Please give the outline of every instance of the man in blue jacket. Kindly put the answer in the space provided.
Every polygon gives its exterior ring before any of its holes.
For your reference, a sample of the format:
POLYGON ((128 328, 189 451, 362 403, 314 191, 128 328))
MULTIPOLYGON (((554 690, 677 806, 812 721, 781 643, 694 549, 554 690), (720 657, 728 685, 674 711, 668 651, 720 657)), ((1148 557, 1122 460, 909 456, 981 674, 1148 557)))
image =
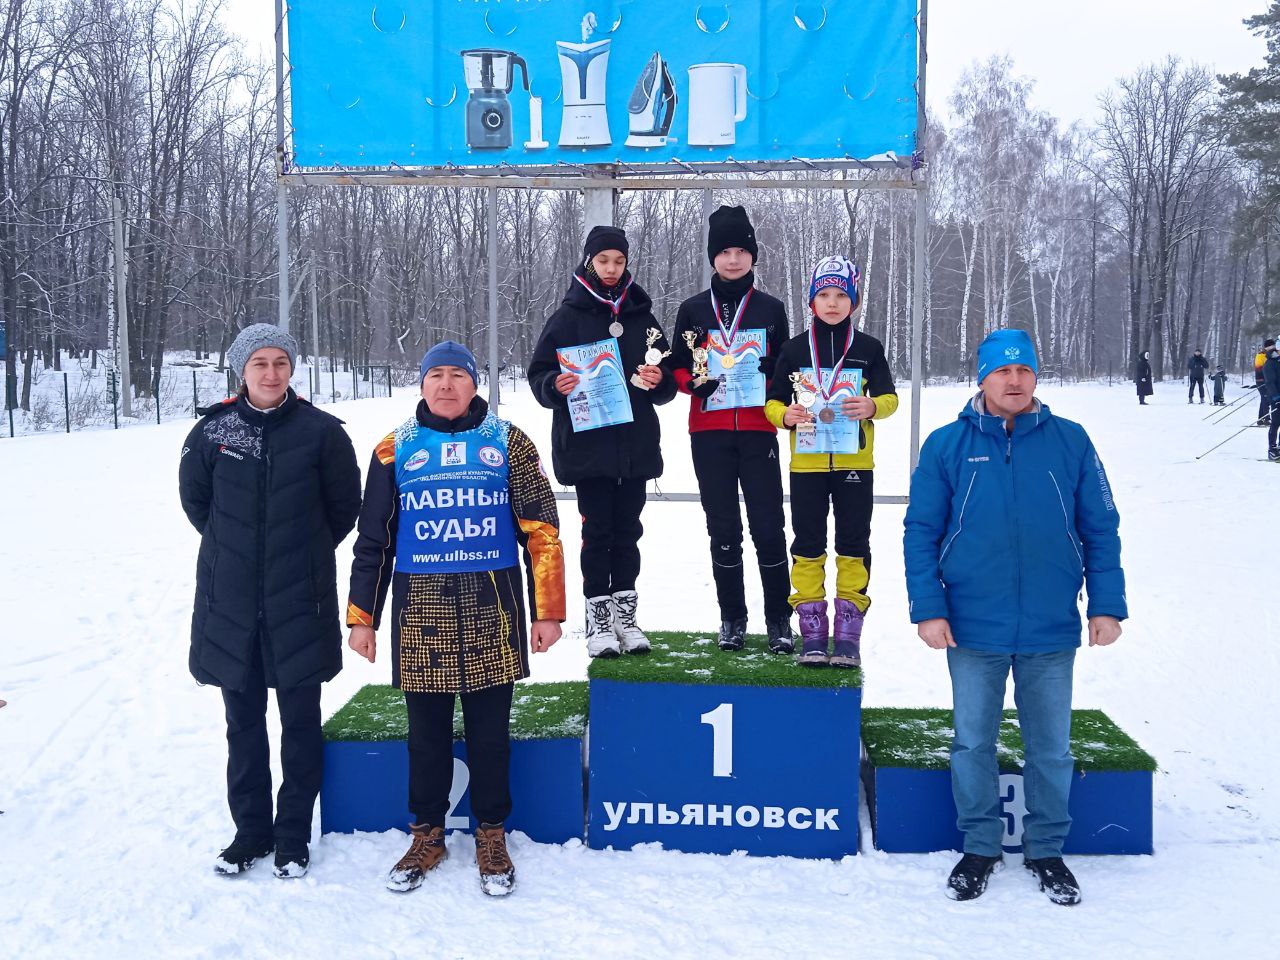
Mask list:
POLYGON ((955 734, 951 754, 953 791, 965 853, 950 875, 947 892, 953 900, 980 897, 992 872, 1003 864, 996 743, 1009 671, 1025 749, 1024 784, 1027 812, 1023 824, 1024 863, 1054 903, 1073 904, 1080 900, 1079 886, 1060 856, 1070 825, 1068 802, 1074 763, 1070 750, 1072 668, 1082 629, 1077 604, 1082 585, 1088 590, 1089 645, 1109 645, 1117 639, 1127 612, 1116 506, 1100 459, 1082 426, 1055 416, 1035 397, 1038 363, 1033 343, 1023 331, 998 329, 985 338, 978 351, 979 392, 954 422, 930 434, 912 478, 905 523, 904 550, 911 619, 927 646, 947 652, 952 684, 955 734))

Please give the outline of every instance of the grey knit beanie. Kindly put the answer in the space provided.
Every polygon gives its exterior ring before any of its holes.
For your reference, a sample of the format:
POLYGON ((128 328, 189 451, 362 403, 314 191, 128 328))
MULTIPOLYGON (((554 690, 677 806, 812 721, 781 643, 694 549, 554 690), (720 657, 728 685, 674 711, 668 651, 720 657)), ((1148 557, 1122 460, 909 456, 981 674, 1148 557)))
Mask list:
POLYGON ((243 378, 244 369, 252 355, 259 349, 274 347, 285 351, 289 358, 291 370, 296 368, 298 345, 294 338, 274 324, 262 323, 255 323, 243 329, 237 336, 227 353, 227 363, 236 376, 243 378))

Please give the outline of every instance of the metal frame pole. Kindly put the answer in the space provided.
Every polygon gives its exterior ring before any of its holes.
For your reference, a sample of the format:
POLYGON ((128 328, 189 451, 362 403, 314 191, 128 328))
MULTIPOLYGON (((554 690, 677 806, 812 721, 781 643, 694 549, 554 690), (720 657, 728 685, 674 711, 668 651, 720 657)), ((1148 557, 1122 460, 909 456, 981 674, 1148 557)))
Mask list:
MULTIPOLYGON (((288 188, 283 180, 278 178, 277 192, 278 299, 278 325, 285 332, 289 332, 289 314, 290 296, 289 273, 288 222, 289 211, 288 198, 288 188)), ((284 0, 275 0, 276 110, 277 154, 277 176, 281 179, 287 171, 287 156, 285 140, 284 107, 284 41, 285 5, 284 0)))
MULTIPOLYGON (((709 217, 715 209, 713 191, 707 188, 701 192, 702 218, 701 233, 702 251, 706 250, 709 239, 709 217)), ((709 288, 713 271, 712 264, 708 260, 704 262, 702 273, 703 288, 709 288)))
MULTIPOLYGON (((912 388, 912 404, 910 430, 910 470, 913 474, 919 460, 921 420, 923 338, 923 321, 925 306, 925 272, 927 268, 927 178, 917 186, 914 231, 914 288, 912 292, 912 355, 911 366, 912 388)), ((923 150, 926 127, 925 96, 926 92, 927 37, 928 0, 920 0, 918 28, 917 135, 916 151, 923 150)))
POLYGON ((319 367, 321 354, 320 346, 318 316, 318 300, 316 270, 316 258, 313 250, 309 270, 309 307, 311 324, 312 344, 311 354, 313 375, 311 379, 311 402, 318 402, 320 391, 319 367))
POLYGON ((614 181, 605 181, 608 186, 583 189, 583 226, 582 235, 584 242, 587 235, 594 226, 601 225, 610 226, 614 225, 614 202, 615 194, 614 181))
POLYGON ((487 192, 487 226, 488 286, 487 297, 489 333, 488 351, 489 387, 489 401, 490 409, 496 412, 500 401, 500 393, 498 353, 497 258, 498 254, 497 233, 497 187, 488 187, 487 192))

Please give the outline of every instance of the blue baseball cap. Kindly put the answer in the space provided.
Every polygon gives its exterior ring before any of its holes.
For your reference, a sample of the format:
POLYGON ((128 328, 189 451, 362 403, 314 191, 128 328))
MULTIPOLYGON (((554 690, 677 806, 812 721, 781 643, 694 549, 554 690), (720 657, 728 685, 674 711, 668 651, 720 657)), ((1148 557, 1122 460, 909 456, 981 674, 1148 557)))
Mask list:
POLYGON ((979 383, 990 373, 999 368, 1012 365, 1025 365, 1038 375, 1038 359, 1033 342, 1025 331, 1014 329, 1000 329, 990 332, 978 348, 977 355, 978 359, 977 378, 979 383))

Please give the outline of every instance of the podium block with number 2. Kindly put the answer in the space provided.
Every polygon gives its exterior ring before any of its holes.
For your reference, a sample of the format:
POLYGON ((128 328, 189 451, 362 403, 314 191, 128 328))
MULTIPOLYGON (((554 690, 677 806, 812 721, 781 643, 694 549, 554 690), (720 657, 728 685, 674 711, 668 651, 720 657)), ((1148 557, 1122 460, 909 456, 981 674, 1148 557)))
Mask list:
POLYGON ((857 852, 861 690, 857 687, 829 688, 627 682, 592 678, 590 688, 588 836, 590 847, 628 849, 640 843, 660 842, 667 850, 807 857, 838 857, 857 852))

